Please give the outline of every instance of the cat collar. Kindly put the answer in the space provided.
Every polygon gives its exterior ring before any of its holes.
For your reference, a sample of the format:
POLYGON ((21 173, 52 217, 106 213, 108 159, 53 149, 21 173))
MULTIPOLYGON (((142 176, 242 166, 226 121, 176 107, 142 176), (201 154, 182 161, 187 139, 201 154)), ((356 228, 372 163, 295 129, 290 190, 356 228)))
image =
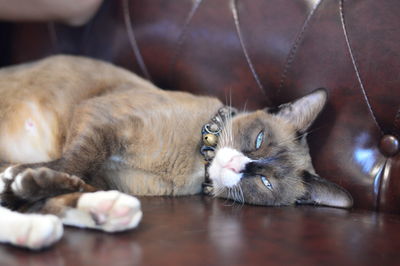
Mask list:
POLYGON ((209 177, 208 169, 210 165, 212 160, 215 156, 215 150, 218 143, 218 139, 226 121, 233 117, 233 116, 237 114, 237 110, 235 108, 227 106, 222 106, 208 124, 205 124, 202 128, 201 135, 202 133, 202 139, 200 152, 204 158, 205 166, 205 181, 203 184, 203 192, 208 194, 207 188, 213 186, 209 177))

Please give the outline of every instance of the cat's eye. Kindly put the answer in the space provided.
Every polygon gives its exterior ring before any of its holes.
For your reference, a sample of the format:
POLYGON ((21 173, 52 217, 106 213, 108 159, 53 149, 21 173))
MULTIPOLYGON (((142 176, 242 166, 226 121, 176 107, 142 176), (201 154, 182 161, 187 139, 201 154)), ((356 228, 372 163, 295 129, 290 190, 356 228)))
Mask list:
POLYGON ((265 176, 262 176, 260 177, 262 182, 268 189, 272 191, 273 189, 272 185, 265 176))
POLYGON ((264 138, 264 132, 262 131, 257 135, 255 143, 255 148, 258 150, 261 146, 263 142, 264 138))

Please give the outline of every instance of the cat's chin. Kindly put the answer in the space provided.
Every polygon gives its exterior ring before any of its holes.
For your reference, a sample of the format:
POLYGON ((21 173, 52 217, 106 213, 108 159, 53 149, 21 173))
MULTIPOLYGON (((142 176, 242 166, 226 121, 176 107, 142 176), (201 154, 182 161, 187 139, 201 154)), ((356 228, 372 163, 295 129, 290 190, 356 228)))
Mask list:
POLYGON ((215 182, 216 187, 222 187, 231 188, 238 184, 240 181, 243 175, 244 174, 238 174, 229 169, 226 169, 222 168, 220 172, 219 177, 213 180, 214 184, 215 182))

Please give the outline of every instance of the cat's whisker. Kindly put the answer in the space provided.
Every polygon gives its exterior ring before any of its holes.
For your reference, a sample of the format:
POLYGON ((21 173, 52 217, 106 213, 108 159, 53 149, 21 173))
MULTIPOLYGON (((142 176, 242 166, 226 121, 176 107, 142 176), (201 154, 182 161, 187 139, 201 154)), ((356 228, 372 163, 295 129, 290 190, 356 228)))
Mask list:
POLYGON ((233 187, 234 195, 234 200, 235 202, 239 202, 239 199, 238 190, 237 186, 235 186, 233 187))
POLYGON ((221 147, 225 147, 226 145, 226 127, 225 125, 221 133, 221 147))
POLYGON ((225 138, 225 146, 232 146, 233 141, 232 132, 232 119, 230 114, 229 113, 228 119, 229 120, 225 122, 224 132, 225 138))
POLYGON ((232 107, 232 88, 230 88, 229 91, 229 107, 232 107))
POLYGON ((218 196, 223 194, 226 190, 224 187, 219 187, 217 191, 218 195, 217 193, 218 196))
MULTIPOLYGON (((224 147, 227 145, 227 128, 225 124, 224 127, 221 133, 222 138, 221 139, 221 146, 224 147)), ((226 122, 225 123, 226 125, 226 122)))
POLYGON ((239 184, 239 188, 241 199, 242 204, 243 206, 245 202, 244 195, 243 191, 241 186, 239 184))
POLYGON ((234 206, 236 202, 236 194, 235 187, 232 187, 228 189, 231 191, 231 194, 229 198, 230 199, 232 204, 230 205, 233 206, 234 206))
POLYGON ((226 202, 230 201, 232 203, 228 205, 225 205, 231 207, 234 205, 234 201, 232 201, 233 197, 233 192, 232 188, 227 188, 228 190, 228 196, 227 194, 226 202))
POLYGON ((241 204, 242 206, 244 203, 244 199, 242 190, 240 184, 238 184, 233 187, 234 193, 234 199, 232 199, 236 202, 241 204))
POLYGON ((220 143, 220 147, 232 146, 233 141, 232 132, 232 121, 231 114, 229 114, 228 117, 228 121, 226 121, 221 133, 220 143))
POLYGON ((232 188, 233 194, 233 201, 236 202, 238 201, 237 186, 233 186, 232 188))
POLYGON ((242 107, 242 112, 247 112, 247 109, 248 99, 247 99, 244 104, 243 109, 242 107))
POLYGON ((228 124, 225 128, 225 135, 226 133, 225 138, 226 136, 225 141, 225 146, 229 146, 230 142, 230 135, 229 128, 228 124))
POLYGON ((234 141, 233 140, 233 121, 231 113, 230 115, 229 113, 230 119, 229 118, 230 124, 229 128, 231 140, 231 145, 232 145, 234 141))
POLYGON ((234 204, 238 202, 238 199, 237 188, 235 185, 232 189, 234 192, 234 199, 233 197, 234 204))
POLYGON ((236 201, 236 191, 235 187, 232 187, 231 189, 232 193, 232 197, 233 201, 236 201))
POLYGON ((223 193, 224 189, 224 187, 219 187, 221 186, 214 185, 213 192, 213 196, 216 197, 217 197, 223 193))
POLYGON ((239 208, 243 207, 245 203, 242 189, 239 183, 238 188, 238 194, 239 208))

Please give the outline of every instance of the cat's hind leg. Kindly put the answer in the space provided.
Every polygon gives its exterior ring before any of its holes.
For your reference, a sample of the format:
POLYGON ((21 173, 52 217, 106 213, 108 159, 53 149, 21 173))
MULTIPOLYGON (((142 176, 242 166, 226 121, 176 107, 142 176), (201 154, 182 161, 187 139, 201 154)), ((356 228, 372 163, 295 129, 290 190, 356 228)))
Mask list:
POLYGON ((83 228, 88 228, 95 229, 107 232, 118 232, 136 228, 142 217, 142 213, 140 203, 138 199, 132 196, 116 191, 98 191, 91 193, 73 193, 61 195, 48 199, 39 211, 43 213, 48 213, 56 215, 61 218, 62 222, 66 225, 83 228))
POLYGON ((12 211, 0 206, 0 243, 8 243, 17 246, 32 249, 39 249, 47 247, 58 241, 63 236, 63 226, 61 220, 57 217, 53 215, 28 214, 24 214, 12 211))

